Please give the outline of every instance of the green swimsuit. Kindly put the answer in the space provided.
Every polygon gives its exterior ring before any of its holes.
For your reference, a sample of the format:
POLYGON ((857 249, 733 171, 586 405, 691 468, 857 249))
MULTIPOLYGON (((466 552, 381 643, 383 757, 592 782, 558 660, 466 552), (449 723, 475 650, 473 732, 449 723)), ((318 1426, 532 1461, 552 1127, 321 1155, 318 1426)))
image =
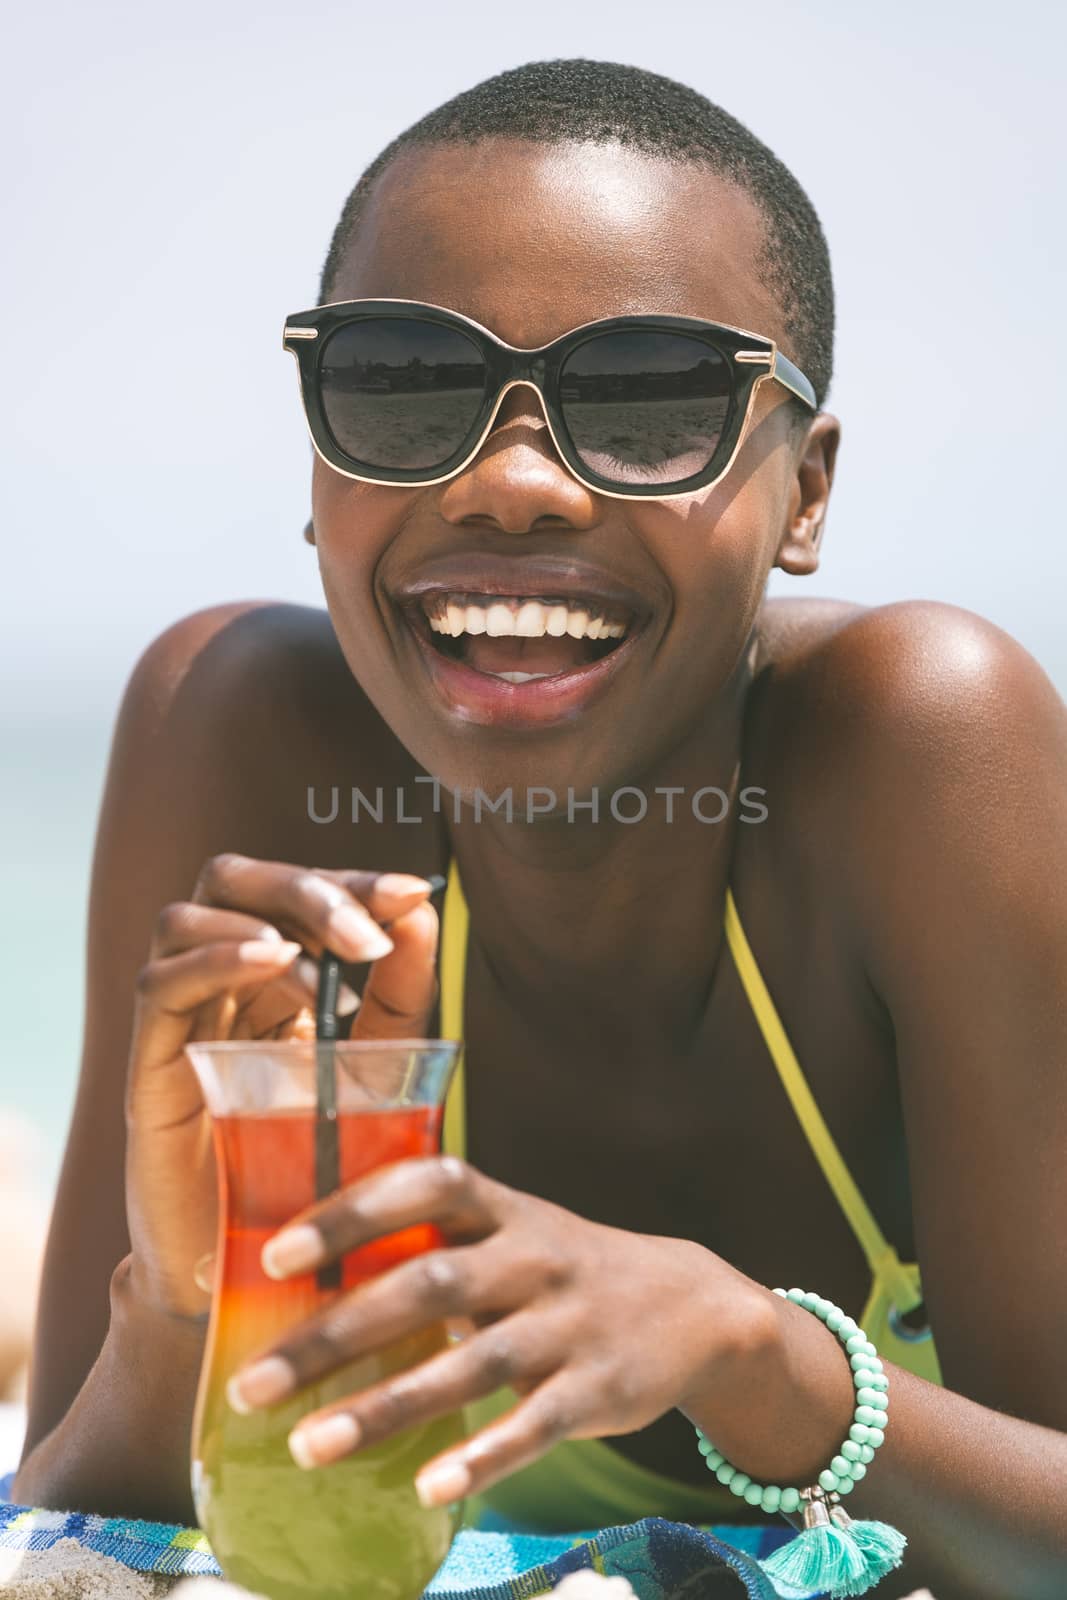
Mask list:
MULTIPOLYGON (((486 1507, 526 1526, 557 1531, 595 1528, 656 1515, 677 1521, 710 1522, 727 1518, 757 1520, 709 1475, 707 1488, 691 1487, 631 1462, 608 1444, 598 1440, 567 1440, 467 1505, 467 1521, 472 1524, 486 1507)), ((923 1302, 918 1265, 902 1263, 880 1230, 848 1170, 814 1100, 751 951, 731 893, 727 891, 725 925, 727 941, 755 1019, 811 1148, 865 1255, 871 1272, 871 1292, 858 1320, 885 1359, 937 1384, 942 1380, 931 1332, 913 1333, 898 1320, 923 1302)), ((462 1039, 468 915, 455 861, 451 863, 444 904, 440 964, 442 1037, 462 1039)), ((462 1156, 465 1152, 465 1089, 462 1057, 445 1108, 444 1150, 462 1156)), ((472 1432, 515 1405, 519 1397, 508 1388, 466 1408, 472 1432)))

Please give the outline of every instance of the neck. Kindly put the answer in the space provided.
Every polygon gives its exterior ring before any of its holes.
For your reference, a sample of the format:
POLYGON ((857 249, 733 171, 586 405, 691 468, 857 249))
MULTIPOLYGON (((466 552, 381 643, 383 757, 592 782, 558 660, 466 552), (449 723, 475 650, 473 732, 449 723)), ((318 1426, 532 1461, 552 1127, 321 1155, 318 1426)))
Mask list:
POLYGON ((628 779, 633 791, 618 796, 617 809, 624 816, 637 815, 646 801, 644 819, 629 823, 613 817, 610 802, 626 779, 599 793, 599 817, 575 805, 573 821, 566 814, 527 821, 483 812, 477 819, 469 805, 447 819, 448 834, 470 911, 470 935, 500 988, 515 1004, 535 1005, 549 993, 595 1005, 598 995, 617 1006, 621 995, 640 995, 643 1014, 653 1024, 650 1007, 676 1022, 700 1009, 721 944, 723 910, 737 825, 743 709, 752 678, 752 652, 747 652, 727 692, 718 698, 713 714, 651 769, 628 779))

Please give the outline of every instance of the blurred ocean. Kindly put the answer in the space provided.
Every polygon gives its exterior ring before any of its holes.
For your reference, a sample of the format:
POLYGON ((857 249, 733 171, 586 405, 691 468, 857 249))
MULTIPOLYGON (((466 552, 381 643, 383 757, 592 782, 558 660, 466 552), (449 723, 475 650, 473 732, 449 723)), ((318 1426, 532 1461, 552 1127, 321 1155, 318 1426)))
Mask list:
POLYGON ((0 854, 7 935, 0 984, 5 1023, 0 1044, 0 1113, 13 1111, 28 1119, 41 1135, 35 1158, 41 1188, 50 1195, 58 1170, 77 1081, 83 1004, 83 946, 93 838, 111 731, 112 713, 96 705, 81 716, 41 714, 0 720, 6 783, 0 787, 0 854))

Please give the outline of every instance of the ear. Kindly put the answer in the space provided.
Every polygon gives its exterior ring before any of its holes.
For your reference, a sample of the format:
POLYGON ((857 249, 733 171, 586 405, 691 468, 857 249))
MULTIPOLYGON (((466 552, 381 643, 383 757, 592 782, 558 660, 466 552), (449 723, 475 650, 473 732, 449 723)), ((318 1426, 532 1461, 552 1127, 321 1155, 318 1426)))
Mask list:
POLYGON ((313 520, 309 519, 304 529, 303 534, 304 540, 309 544, 315 546, 315 533, 313 520))
POLYGON ((819 561, 819 551, 833 478, 840 431, 838 420, 827 413, 819 413, 807 428, 798 458, 795 478, 791 488, 788 523, 778 548, 774 565, 792 575, 802 576, 816 572, 819 561))

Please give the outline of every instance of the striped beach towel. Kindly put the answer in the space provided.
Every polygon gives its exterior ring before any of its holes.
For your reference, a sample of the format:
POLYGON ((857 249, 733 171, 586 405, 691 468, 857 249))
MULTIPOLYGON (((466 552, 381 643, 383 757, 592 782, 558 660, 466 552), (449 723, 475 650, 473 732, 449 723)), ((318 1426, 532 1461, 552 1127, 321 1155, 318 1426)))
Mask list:
MULTIPOLYGON (((650 1517, 634 1524, 575 1535, 545 1536, 500 1528, 461 1529, 445 1562, 426 1591, 427 1600, 529 1600, 547 1593, 568 1574, 585 1569, 627 1578, 639 1600, 670 1600, 683 1594, 690 1600, 775 1600, 773 1589, 756 1562, 794 1535, 789 1527, 698 1527, 650 1517)), ((72 1539, 137 1571, 178 1576, 220 1575, 220 1570, 201 1531, 175 1525, 43 1510, 0 1504, 0 1550, 46 1550, 62 1539, 72 1539)))

